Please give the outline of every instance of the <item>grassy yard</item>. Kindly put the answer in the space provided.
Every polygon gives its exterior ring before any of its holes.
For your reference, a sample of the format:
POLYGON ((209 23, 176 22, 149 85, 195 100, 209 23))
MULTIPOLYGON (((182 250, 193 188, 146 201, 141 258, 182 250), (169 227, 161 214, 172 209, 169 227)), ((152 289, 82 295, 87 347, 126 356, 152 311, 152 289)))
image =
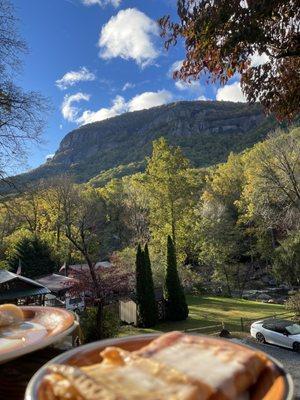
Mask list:
MULTIPOLYGON (((216 297, 187 296, 190 312, 187 320, 178 322, 166 322, 158 324, 154 329, 147 329, 137 328, 130 326, 122 326, 120 336, 129 335, 133 335, 145 333, 164 332, 175 330, 182 330, 202 327, 219 324, 224 322, 226 328, 230 331, 241 331, 241 318, 259 319, 259 318, 285 312, 284 306, 275 304, 268 304, 239 299, 216 297)), ((202 331, 202 333, 211 333, 202 331)))

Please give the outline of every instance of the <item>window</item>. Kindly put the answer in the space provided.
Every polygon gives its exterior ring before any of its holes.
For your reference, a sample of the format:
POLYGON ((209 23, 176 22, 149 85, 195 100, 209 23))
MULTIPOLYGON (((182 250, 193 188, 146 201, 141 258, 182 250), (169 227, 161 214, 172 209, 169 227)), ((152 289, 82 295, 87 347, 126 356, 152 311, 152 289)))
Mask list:
POLYGON ((69 303, 70 305, 79 303, 83 300, 80 298, 70 298, 69 303))
POLYGON ((287 332, 291 335, 293 335, 300 334, 300 325, 296 323, 295 323, 293 324, 292 324, 286 327, 287 332))
POLYGON ((267 323, 265 324, 263 324, 263 328, 267 329, 268 330, 275 331, 275 326, 273 324, 267 323))
POLYGON ((275 332, 282 334, 283 334, 287 333, 286 329, 283 327, 277 326, 279 327, 275 327, 275 332))

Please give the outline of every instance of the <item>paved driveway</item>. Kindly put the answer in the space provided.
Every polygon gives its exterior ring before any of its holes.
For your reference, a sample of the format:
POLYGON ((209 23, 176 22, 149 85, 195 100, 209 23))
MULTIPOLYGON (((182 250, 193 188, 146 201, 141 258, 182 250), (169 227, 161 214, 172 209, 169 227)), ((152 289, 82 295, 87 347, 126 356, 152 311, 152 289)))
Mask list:
POLYGON ((247 338, 240 341, 250 346, 263 351, 280 361, 288 372, 289 372, 293 379, 295 386, 295 399, 300 400, 300 353, 297 353, 291 350, 272 345, 268 344, 262 344, 257 342, 251 338, 247 338))

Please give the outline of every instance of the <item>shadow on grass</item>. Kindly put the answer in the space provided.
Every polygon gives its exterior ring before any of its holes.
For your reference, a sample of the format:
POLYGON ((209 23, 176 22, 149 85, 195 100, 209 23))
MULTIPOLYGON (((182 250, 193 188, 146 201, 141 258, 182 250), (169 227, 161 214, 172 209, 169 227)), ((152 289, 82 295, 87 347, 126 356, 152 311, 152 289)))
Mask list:
MULTIPOLYGON (((201 296, 187 296, 187 300, 190 312, 187 320, 183 321, 168 321, 158 324, 154 328, 148 329, 129 327, 123 327, 121 331, 121 335, 126 334, 140 334, 147 333, 166 332, 174 330, 183 330, 199 328, 224 323, 226 328, 233 331, 242 331, 241 318, 261 319, 265 316, 273 315, 284 311, 284 307, 280 305, 268 304, 238 299, 219 297, 201 296)), ((204 330, 198 332, 205 333, 210 333, 204 330)))

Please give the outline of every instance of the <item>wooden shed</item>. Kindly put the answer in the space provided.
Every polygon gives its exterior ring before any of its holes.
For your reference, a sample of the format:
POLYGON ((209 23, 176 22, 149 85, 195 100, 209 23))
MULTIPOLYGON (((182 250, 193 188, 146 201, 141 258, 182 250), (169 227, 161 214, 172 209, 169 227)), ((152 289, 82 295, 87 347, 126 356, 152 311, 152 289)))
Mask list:
MULTIPOLYGON (((138 308, 135 297, 135 293, 133 295, 125 299, 119 300, 119 316, 121 321, 136 326, 140 325, 139 324, 138 308)), ((165 301, 163 295, 163 290, 160 288, 155 288, 155 297, 157 305, 158 311, 158 317, 159 321, 165 320, 166 314, 165 305, 165 301)))

